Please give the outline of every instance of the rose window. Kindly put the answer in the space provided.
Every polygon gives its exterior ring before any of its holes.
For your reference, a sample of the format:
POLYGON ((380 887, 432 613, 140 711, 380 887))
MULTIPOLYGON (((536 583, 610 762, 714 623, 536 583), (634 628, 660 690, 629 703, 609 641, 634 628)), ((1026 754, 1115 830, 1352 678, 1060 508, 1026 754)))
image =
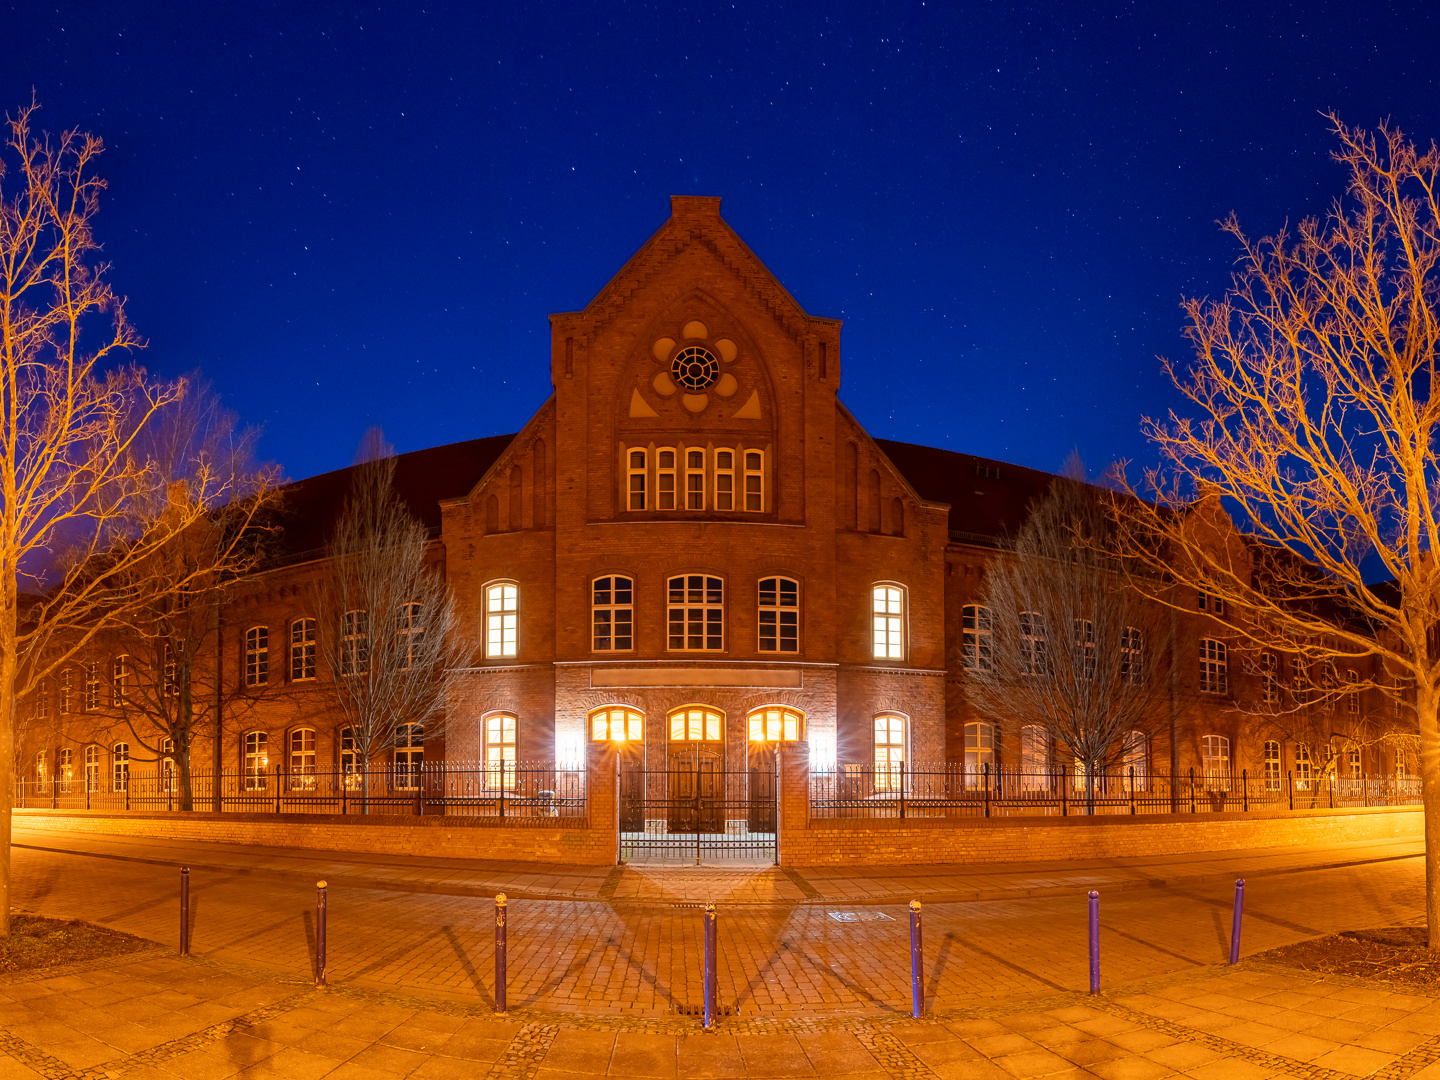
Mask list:
POLYGON ((700 347, 692 346, 684 349, 677 354, 672 362, 671 369, 674 380, 683 387, 693 392, 705 390, 715 383, 719 375, 719 361, 710 351, 700 347))

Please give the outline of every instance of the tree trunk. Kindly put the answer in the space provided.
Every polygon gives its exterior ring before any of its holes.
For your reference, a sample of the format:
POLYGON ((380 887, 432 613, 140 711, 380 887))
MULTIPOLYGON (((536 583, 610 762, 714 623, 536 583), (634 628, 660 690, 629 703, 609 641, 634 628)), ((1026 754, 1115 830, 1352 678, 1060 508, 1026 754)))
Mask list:
POLYGON ((1440 885, 1440 731, 1437 727, 1437 706, 1440 702, 1434 689, 1426 687, 1423 683, 1418 684, 1415 706, 1420 739, 1420 770, 1425 842, 1425 904, 1428 948, 1432 951, 1440 951, 1440 885))
POLYGON ((188 744, 182 749, 178 748, 174 756, 175 770, 175 781, 178 798, 178 808, 182 811, 191 811, 193 807, 193 795, 189 748, 188 744))
POLYGON ((6 610, 0 613, 0 661, 0 792, 4 793, 0 800, 0 938, 9 939, 11 932, 11 846, 13 821, 12 806, 14 791, 14 721, 16 710, 15 688, 17 675, 16 642, 16 614, 13 583, 9 584, 6 610))

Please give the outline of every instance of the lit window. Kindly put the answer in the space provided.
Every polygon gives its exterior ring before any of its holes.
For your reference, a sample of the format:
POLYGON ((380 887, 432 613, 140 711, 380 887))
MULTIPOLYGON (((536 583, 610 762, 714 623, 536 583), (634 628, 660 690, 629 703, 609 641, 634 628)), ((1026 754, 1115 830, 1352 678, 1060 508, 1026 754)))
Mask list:
POLYGON ((790 578, 775 577, 760 579, 758 603, 759 650, 763 652, 798 652, 798 583, 790 578))
POLYGON ((1207 735, 1202 738, 1202 773, 1207 783, 1207 787, 1214 787, 1228 788, 1230 777, 1230 742, 1227 736, 1207 735))
POLYGON ((314 679, 316 675, 316 619, 303 618, 292 621, 290 640, 290 678, 292 682, 314 679))
POLYGON ((705 454, 703 450, 693 449, 686 452, 686 508, 690 510, 705 510, 705 454))
POLYGON ((247 630, 245 636, 245 683, 250 687, 266 685, 268 681, 268 627, 258 626, 247 630))
POLYGON ((643 741, 643 715, 635 710, 619 707, 611 707, 593 710, 588 717, 591 741, 638 742, 643 741))
POLYGON ((1094 678, 1096 670, 1096 647, 1093 621, 1086 619, 1074 619, 1074 630, 1076 657, 1076 668, 1084 679, 1089 680, 1094 678))
POLYGON ((1355 778, 1362 776, 1362 757, 1360 748, 1352 744, 1348 750, 1348 760, 1350 775, 1355 778))
POLYGON ((339 742, 341 771, 346 788, 353 788, 358 786, 360 766, 360 758, 354 729, 350 727, 341 729, 339 742))
POLYGON ((905 611, 905 592, 902 587, 891 585, 877 585, 872 588, 872 653, 876 659, 904 659, 905 647, 904 627, 905 611))
POLYGON ((1309 790, 1314 776, 1314 765, 1312 757, 1306 744, 1296 743, 1294 777, 1297 790, 1309 790))
POLYGON ((71 711, 72 671, 69 667, 60 672, 59 683, 59 713, 68 715, 71 711))
POLYGON ((644 510, 646 506, 646 451, 637 449, 629 451, 628 456, 627 483, 628 505, 629 510, 644 510))
POLYGON ((676 710, 669 714, 668 721, 670 742, 694 742, 698 741, 717 742, 722 739, 723 723, 723 716, 716 711, 700 707, 689 707, 676 710))
POLYGON ((99 709, 100 693, 100 679, 97 661, 84 664, 85 675, 84 698, 84 706, 86 711, 93 711, 99 709))
POLYGON ((46 752, 42 750, 36 753, 36 776, 37 790, 43 790, 46 782, 47 760, 46 752))
POLYGON ((117 742, 112 749, 112 791, 124 791, 128 789, 130 757, 128 742, 117 742))
POLYGON ((424 753, 423 748, 424 737, 422 724, 402 724, 397 727, 395 741, 395 757, 396 787, 405 790, 415 790, 419 788, 421 779, 424 753))
POLYGON ((722 651, 724 647, 724 630, 723 581, 719 578, 700 575, 673 576, 668 582, 668 647, 670 651, 722 651))
POLYGON ((718 450, 716 454, 715 487, 715 510, 726 511, 734 510, 734 452, 730 450, 718 450))
POLYGON ((745 512, 762 512, 764 508, 764 457, 761 451, 744 451, 744 484, 745 512))
POLYGON ((311 789, 315 787, 317 766, 316 757, 317 742, 315 729, 301 728, 289 732, 289 784, 292 789, 311 789))
POLYGON ((518 585, 511 583, 498 583, 486 588, 486 657, 515 657, 517 653, 518 625, 518 585))
POLYGON ((1044 624, 1041 616, 1038 612, 1022 611, 1019 616, 1022 651, 1023 673, 1029 675, 1040 675, 1046 672, 1049 668, 1044 624))
POLYGON ((623 576, 607 576, 595 580, 593 584, 592 607, 593 651, 630 651, 633 647, 633 580, 623 576))
POLYGON ((883 715, 874 719, 874 758, 875 766, 874 787, 877 792, 900 792, 903 788, 903 775, 905 759, 905 722, 903 716, 883 715))
POLYGON ((243 783, 245 791, 259 791, 266 789, 266 777, 268 766, 268 736, 266 732, 255 731, 244 734, 243 783))
POLYGON ((676 510, 676 451, 672 448, 662 448, 657 451, 657 497, 656 508, 660 510, 676 510))
POLYGON ((995 739, 995 725, 987 722, 969 722, 964 727, 964 765, 967 774, 978 774, 983 772, 983 765, 994 765, 995 739))
POLYGON ((177 791, 176 780, 176 765, 174 760, 175 746, 173 738, 167 737, 161 740, 159 749, 162 756, 160 764, 160 778, 161 792, 168 794, 177 791))
POLYGON ((91 792, 98 792, 100 788, 100 759, 101 751, 98 745, 91 745, 86 747, 85 756, 85 775, 86 791, 91 792))
POLYGON ((485 786, 490 789, 512 791, 516 788, 517 739, 517 719, 514 715, 500 714, 486 718, 484 728, 484 755, 486 774, 485 786))
POLYGON ((1280 742, 1271 740, 1264 743, 1263 766, 1264 786, 1267 791, 1280 791, 1282 787, 1282 760, 1280 742))
POLYGON ((1123 776, 1127 783, 1133 783, 1132 790, 1140 791, 1145 790, 1148 771, 1148 741, 1143 731, 1131 730, 1126 736, 1123 746, 1122 762, 1123 776))
POLYGON ((112 704, 118 708, 129 701, 129 685, 133 672, 128 654, 122 654, 113 660, 112 677, 112 704))
POLYGON ((962 608, 962 665, 965 670, 989 672, 993 670, 992 612, 987 606, 967 605, 962 608))
POLYGON ((73 781, 73 751, 69 747, 60 749, 58 757, 58 777, 61 793, 66 794, 71 793, 73 781))
POLYGON ((1040 725, 1031 724, 1021 727, 1021 757, 1020 762, 1022 790, 1033 791, 1049 788, 1050 750, 1048 732, 1040 725))
POLYGON ((345 676, 356 676, 368 673, 370 644, 368 628, 368 611, 356 609, 346 612, 343 617, 341 641, 341 673, 345 676))
POLYGON ((422 662, 421 648, 424 642, 424 630, 421 605, 417 602, 403 603, 398 607, 396 617, 396 661, 399 670, 409 670, 422 662))
POLYGON ((748 737, 750 742, 759 743, 792 742, 804 740, 804 717, 796 711, 782 707, 768 707, 751 712, 748 717, 748 737))
POLYGON ((1206 693, 1222 694, 1228 691, 1226 648, 1224 643, 1207 638, 1200 641, 1200 690, 1206 693))
POLYGON ((1277 682, 1278 662, 1275 654, 1270 652, 1262 652, 1260 658, 1260 665, 1262 681, 1262 699, 1265 704, 1276 704, 1279 699, 1279 695, 1277 682))
POLYGON ((1144 673, 1143 635, 1139 628, 1127 625, 1122 632, 1121 645, 1121 661, 1120 676, 1123 683, 1131 685, 1138 685, 1143 681, 1144 673))

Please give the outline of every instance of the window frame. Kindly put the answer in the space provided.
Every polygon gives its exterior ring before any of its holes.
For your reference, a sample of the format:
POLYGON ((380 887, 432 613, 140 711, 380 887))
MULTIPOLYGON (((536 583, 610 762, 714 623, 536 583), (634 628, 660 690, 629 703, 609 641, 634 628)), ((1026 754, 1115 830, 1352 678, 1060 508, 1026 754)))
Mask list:
POLYGON ((318 734, 315 728, 301 725, 286 732, 286 769, 287 787, 291 790, 313 790, 318 784, 318 734), (307 747, 306 739, 309 735, 307 747))
POLYGON ((973 672, 993 672, 993 610, 987 606, 980 604, 967 604, 962 607, 961 636, 961 662, 962 670, 973 672))
POLYGON ((116 656, 112 662, 112 708, 122 708, 129 702, 130 688, 130 680, 134 673, 129 654, 123 653, 116 656))
POLYGON ((714 507, 717 512, 732 512, 735 508, 735 449, 730 447, 716 448, 714 455, 714 507), (722 457, 729 463, 722 465, 722 457))
POLYGON ((243 792, 254 792, 268 790, 268 732, 259 728, 241 733, 241 787, 243 792))
POLYGON ((905 663, 908 656, 908 588, 901 583, 890 581, 873 582, 869 591, 870 601, 871 657, 875 660, 905 663))
POLYGON ((73 750, 69 747, 61 747, 58 753, 56 773, 57 780, 60 786, 59 790, 61 794, 69 794, 72 790, 74 766, 73 750))
POLYGON ((482 593, 484 603, 485 655, 487 659, 515 659, 518 655, 520 592, 519 583, 512 579, 496 579, 485 584, 482 593))
POLYGON ((1027 610, 1019 613, 1019 631, 1022 650, 1022 674, 1029 676, 1041 676, 1049 672, 1048 643, 1047 627, 1041 613, 1027 610))
POLYGON ((84 711, 89 712, 97 711, 100 707, 101 683, 98 668, 98 661, 84 663, 85 680, 84 685, 84 711))
POLYGON ((1279 703, 1278 664, 1278 656, 1272 651, 1265 650, 1260 653, 1260 671, 1262 682, 1262 703, 1268 705, 1274 705, 1279 703))
POLYGON ((635 580, 631 575, 614 573, 598 576, 590 581, 591 613, 591 651, 608 653, 633 652, 635 647, 634 634, 634 610, 635 580), (605 637, 607 644, 601 645, 601 618, 603 614, 608 631, 605 637), (622 635, 619 630, 622 620, 626 629, 622 637, 626 643, 623 647, 619 645, 622 635), (622 603, 619 598, 623 592, 629 599, 622 603), (602 582, 606 583, 603 590, 605 600, 601 602, 602 582), (625 583, 624 590, 619 585, 620 581, 625 583))
POLYGON ((1225 642, 1218 639, 1205 637, 1200 639, 1199 663, 1200 667, 1200 693, 1220 695, 1228 695, 1228 651, 1225 642))
POLYGON ((268 625, 256 625, 246 629, 244 636, 244 673, 246 687, 251 688, 268 685, 268 625))
POLYGON ((693 702, 669 710, 666 714, 666 727, 667 745, 724 745, 726 732, 726 711, 715 706, 693 702), (677 723, 681 725, 677 736, 677 723))
POLYGON ((112 791, 117 792, 128 791, 130 767, 130 756, 129 743, 125 741, 118 741, 111 746, 111 769, 112 791))
POLYGON ((648 451, 644 448, 634 447, 626 449, 626 473, 627 477, 625 499, 627 511, 645 511, 647 506, 648 451), (635 464, 638 456, 639 464, 635 464))
POLYGON ((314 681, 317 677, 317 653, 316 648, 317 622, 315 618, 301 616, 289 622, 289 679, 291 683, 314 681))
POLYGON ((775 574, 757 579, 757 652, 779 655, 800 655, 800 620, 801 606, 799 581, 787 575, 775 574), (787 584, 791 587, 788 591, 793 597, 793 603, 784 603, 787 584), (791 629, 788 648, 785 630, 787 626, 791 629), (771 603, 764 603, 767 592, 773 599, 771 603), (771 627, 771 634, 766 634, 767 625, 771 627), (772 587, 767 591, 766 583, 772 583, 772 587))
POLYGON ((873 716, 871 724, 872 746, 873 788, 876 793, 901 793, 905 790, 906 768, 909 758, 909 742, 910 730, 909 717, 899 712, 883 712, 873 716))
POLYGON ((705 448, 697 447, 687 447, 684 451, 685 458, 684 469, 684 510, 692 512, 703 512, 709 507, 708 454, 705 448), (697 455, 699 459, 698 467, 692 463, 697 455), (698 487, 693 478, 698 478, 698 487))
POLYGON ((481 721, 483 785, 486 790, 514 792, 518 785, 518 716, 510 712, 501 711, 486 714, 481 721), (492 732, 492 726, 498 724, 499 732, 492 732), (507 721, 509 739, 506 738, 507 721))
POLYGON ((97 744, 92 743, 86 745, 84 761, 86 791, 96 793, 100 792, 100 767, 101 747, 97 744))
POLYGON ((1281 742, 1274 740, 1266 740, 1263 745, 1262 754, 1262 773, 1265 790, 1275 792, 1283 791, 1283 758, 1281 742))
POLYGON ((666 630, 667 652, 695 652, 722 653, 726 651, 726 614, 725 607, 726 581, 723 576, 706 572, 669 575, 666 580, 666 630), (680 601, 676 600, 676 582, 682 583, 679 589, 680 601), (701 643, 698 647, 690 643, 698 638, 701 643), (689 599, 694 594, 701 596, 699 600, 689 599), (693 633, 693 626, 699 628, 699 634, 693 633), (678 624, 681 633, 674 633, 678 624), (709 599, 718 594, 719 600, 709 599))
POLYGON ((765 450, 745 447, 741 452, 743 469, 743 511, 747 513, 765 513, 765 450), (752 467, 750 455, 756 455, 759 464, 752 467), (752 507, 752 495, 754 503, 752 507))
POLYGON ((1228 790, 1233 772, 1233 762, 1230 749, 1231 744, 1228 736, 1212 733, 1202 736, 1202 775, 1208 787, 1215 787, 1210 781, 1219 781, 1219 790, 1228 790), (1209 765, 1212 761, 1222 763, 1216 767, 1209 765))
POLYGON ((1121 644, 1120 682, 1125 685, 1138 686, 1144 682, 1144 633, 1141 628, 1128 624, 1122 629, 1121 644))
POLYGON ((342 616, 340 643, 341 677, 357 677, 369 674, 371 659, 370 613, 368 609, 348 609, 342 616))
POLYGON ((752 745, 772 745, 779 742, 806 742, 806 716, 803 711, 791 706, 774 704, 756 707, 747 713, 745 726, 748 743, 752 745))
POLYGON ((396 790, 409 791, 420 790, 423 774, 425 733, 423 723, 397 724, 393 743, 394 781, 396 790))
POLYGON ((586 734, 588 742, 614 742, 624 744, 643 743, 645 735, 645 713, 631 706, 612 704, 590 709, 586 715, 586 734), (620 727, 619 737, 615 736, 617 723, 620 727))
POLYGON ((679 510, 679 448, 671 446, 656 448, 656 461, 655 510, 662 512, 679 510), (669 457, 669 465, 665 464, 667 453, 669 457))
POLYGON ((424 622, 423 605, 417 601, 404 601, 397 608, 395 618, 395 651, 398 670, 405 671, 411 670, 421 658, 420 651, 425 639, 426 628, 424 622))
POLYGON ((71 714, 72 668, 66 667, 59 673, 59 696, 58 709, 60 715, 67 715, 71 714))

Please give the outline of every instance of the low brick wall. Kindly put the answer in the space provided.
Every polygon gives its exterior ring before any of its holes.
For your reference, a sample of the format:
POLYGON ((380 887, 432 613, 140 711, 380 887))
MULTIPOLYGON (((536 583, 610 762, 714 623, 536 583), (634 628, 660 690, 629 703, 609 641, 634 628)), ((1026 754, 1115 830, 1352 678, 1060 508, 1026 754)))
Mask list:
POLYGON ((561 863, 596 866, 613 864, 617 855, 614 831, 587 828, 585 823, 538 825, 515 819, 331 815, 293 814, 118 812, 35 809, 16 809, 13 813, 16 826, 31 825, 55 832, 79 832, 339 851, 481 859, 502 859, 525 863, 561 863))

